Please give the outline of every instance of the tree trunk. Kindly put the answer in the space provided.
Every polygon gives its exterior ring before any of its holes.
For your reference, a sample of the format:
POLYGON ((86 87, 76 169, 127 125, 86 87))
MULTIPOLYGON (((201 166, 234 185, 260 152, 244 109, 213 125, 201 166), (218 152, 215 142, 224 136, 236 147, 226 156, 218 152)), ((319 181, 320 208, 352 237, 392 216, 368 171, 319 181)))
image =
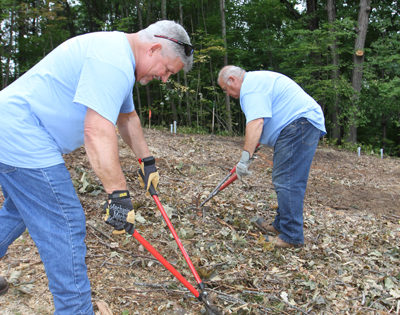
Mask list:
POLYGON ((204 9, 203 0, 201 0, 201 6, 202 18, 204 30, 207 35, 207 27, 205 17, 204 9))
POLYGON ((337 90, 339 78, 339 60, 337 50, 336 29, 332 26, 336 19, 336 0, 327 0, 327 8, 328 20, 331 25, 330 31, 333 35, 333 42, 330 46, 333 68, 331 75, 332 80, 333 84, 334 94, 333 105, 331 114, 332 126, 332 138, 337 140, 338 144, 341 142, 340 135, 340 128, 338 119, 339 113, 339 94, 337 90))
MULTIPOLYGON (((139 28, 142 29, 144 28, 143 25, 142 9, 141 8, 140 0, 136 0, 136 3, 138 12, 139 28)), ((146 85, 145 87, 146 97, 148 109, 150 109, 152 102, 152 98, 150 90, 149 85, 146 85)), ((149 4, 151 10, 151 1, 149 1, 149 4)), ((149 19, 149 15, 151 14, 147 14, 147 19, 149 19)), ((137 82, 136 84, 138 84, 137 82)), ((141 116, 140 118, 142 118, 141 116)), ((139 98, 139 95, 138 96, 139 98)))
MULTIPOLYGON (((171 108, 173 121, 177 121, 178 119, 177 111, 175 103, 173 97, 171 97, 169 101, 171 105, 171 108)), ((167 20, 167 13, 166 4, 166 0, 162 0, 161 3, 161 16, 163 20, 167 20)), ((171 88, 171 84, 167 82, 166 84, 167 90, 170 90, 171 88)))
MULTIPOLYGON (((175 102, 173 97, 170 97, 169 102, 171 103, 172 119, 173 120, 178 121, 178 114, 176 111, 176 107, 175 102)), ((167 2, 166 0, 162 0, 161 3, 161 18, 164 20, 168 19, 167 18, 167 2)), ((167 82, 165 84, 167 88, 167 91, 171 89, 172 89, 171 84, 167 82)))
MULTIPOLYGON (((178 102, 177 107, 178 119, 180 123, 180 124, 184 124, 184 118, 182 114, 183 113, 182 106, 182 97, 179 95, 180 93, 178 95, 178 102)), ((177 73, 177 80, 179 87, 181 84, 181 78, 180 73, 177 73)))
MULTIPOLYGON (((307 0, 306 2, 308 23, 308 27, 310 31, 314 31, 318 29, 319 27, 319 19, 317 13, 317 4, 316 0, 307 0)), ((320 53, 311 51, 309 56, 310 60, 314 60, 314 64, 316 65, 316 69, 321 69, 323 63, 321 59, 321 55, 320 53)), ((321 80, 321 71, 317 70, 316 70, 311 73, 314 79, 314 80, 318 81, 321 80)))
MULTIPOLYGON (((228 65, 228 56, 227 45, 226 32, 225 11, 225 0, 220 0, 221 24, 222 34, 222 36, 225 50, 224 61, 224 66, 228 65)), ((230 103, 230 98, 228 94, 225 95, 225 100, 227 119, 227 124, 228 132, 232 134, 232 121, 230 103)))
POLYGON ((317 1, 315 0, 307 0, 306 4, 307 8, 307 16, 308 14, 310 19, 309 22, 309 29, 312 31, 318 29, 319 23, 319 21, 317 13, 317 1))
MULTIPOLYGON (((141 121, 142 121, 142 114, 143 116, 142 110, 140 94, 139 83, 137 83, 135 84, 136 88, 136 93, 138 104, 138 108, 137 112, 141 121)), ((139 25, 140 29, 144 28, 143 27, 142 12, 140 4, 140 0, 136 0, 137 14, 139 25)), ((145 91, 148 92, 148 90, 145 91)))
MULTIPOLYGON (((190 127, 192 123, 191 118, 191 113, 189 99, 189 93, 186 89, 185 93, 186 111, 187 120, 186 124, 190 127)), ((179 1, 179 8, 180 24, 183 25, 183 7, 181 1, 179 1)), ((186 73, 183 74, 184 78, 184 84, 186 88, 188 84, 187 77, 186 73)))
MULTIPOLYGON (((210 74, 212 86, 214 91, 218 90, 217 89, 213 75, 214 71, 213 70, 212 61, 210 57, 209 67, 210 65, 210 74)), ((216 99, 214 94, 213 96, 212 114, 212 134, 214 134, 214 128, 215 118, 214 120, 215 111, 216 99)))
MULTIPOLYGON (((188 91, 185 91, 186 110, 187 120, 187 125, 190 126, 191 126, 192 122, 191 119, 191 112, 189 100, 189 95, 188 91)), ((187 86, 188 84, 187 77, 186 73, 184 73, 184 85, 187 86)))
POLYGON ((140 30, 141 29, 143 29, 143 24, 142 11, 141 7, 140 0, 136 0, 137 13, 139 25, 140 30))
MULTIPOLYGON (((202 105, 199 106, 198 102, 197 101, 197 97, 200 96, 200 88, 201 76, 201 72, 199 69, 198 74, 197 80, 196 95, 195 100, 196 108, 198 108, 202 105)), ((199 110, 197 110, 196 113, 196 118, 197 128, 199 128, 199 119, 200 121, 199 114, 199 110)), ((201 112, 201 108, 200 107, 200 112, 201 112)), ((200 102, 201 104, 201 100, 200 98, 200 102)))
POLYGON ((146 12, 147 10, 146 19, 146 26, 151 25, 149 24, 153 23, 153 18, 152 11, 153 13, 152 6, 152 0, 148 0, 150 1, 147 1, 147 5, 146 12))
POLYGON ((76 36, 76 32, 75 28, 74 19, 75 18, 73 12, 72 14, 71 8, 68 2, 69 1, 63 1, 62 4, 64 8, 67 18, 68 22, 67 23, 70 35, 70 37, 74 37, 76 36))
MULTIPOLYGON (((369 14, 371 10, 370 4, 371 0, 360 0, 360 8, 358 16, 357 36, 355 42, 355 47, 354 51, 353 60, 354 65, 352 77, 352 86, 354 90, 353 103, 357 111, 357 105, 362 84, 363 69, 364 55, 364 48, 367 31, 368 26, 369 14)), ((350 128, 349 141, 353 143, 357 143, 357 118, 355 113, 350 120, 350 128)))
POLYGON ((387 126, 388 120, 385 114, 382 114, 381 124, 382 126, 382 148, 385 149, 386 149, 387 135, 387 126))
POLYGON ((5 67, 5 74, 3 82, 3 88, 7 86, 10 75, 10 64, 12 56, 13 45, 13 34, 14 30, 13 28, 14 24, 15 8, 15 0, 13 3, 13 7, 11 11, 10 31, 9 49, 9 50, 5 67))
POLYGON ((161 16, 163 20, 166 20, 167 18, 166 0, 162 0, 161 3, 161 16))

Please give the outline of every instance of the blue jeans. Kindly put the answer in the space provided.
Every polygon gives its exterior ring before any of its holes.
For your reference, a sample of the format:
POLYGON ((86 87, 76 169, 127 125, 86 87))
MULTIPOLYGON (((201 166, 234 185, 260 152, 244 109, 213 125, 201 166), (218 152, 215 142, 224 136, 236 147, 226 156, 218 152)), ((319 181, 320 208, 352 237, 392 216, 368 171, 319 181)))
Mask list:
POLYGON ((63 314, 67 315, 76 314, 94 314, 91 299, 91 291, 85 262, 86 248, 84 241, 86 233, 85 220, 85 215, 72 183, 69 173, 64 164, 38 169, 30 169, 14 167, 0 163, 0 182, 5 200, 0 212, 0 257, 4 256, 10 244, 24 232, 26 227, 37 247, 48 278, 49 288, 53 296, 55 308, 55 314, 63 314))
POLYGON ((280 232, 279 237, 284 241, 291 244, 298 245, 304 244, 303 225, 303 205, 304 197, 311 165, 319 140, 321 132, 315 127, 305 118, 301 118, 294 121, 284 128, 281 132, 274 147, 272 181, 277 195, 278 205, 277 214, 273 223, 274 228, 280 232))

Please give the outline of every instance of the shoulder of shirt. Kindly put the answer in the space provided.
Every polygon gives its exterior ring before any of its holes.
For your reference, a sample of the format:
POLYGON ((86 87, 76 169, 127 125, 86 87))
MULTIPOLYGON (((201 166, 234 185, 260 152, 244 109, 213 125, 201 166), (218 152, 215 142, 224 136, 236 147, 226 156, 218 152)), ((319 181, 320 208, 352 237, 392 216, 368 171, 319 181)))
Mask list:
POLYGON ((283 74, 276 72, 265 70, 259 70, 257 71, 250 71, 246 72, 243 82, 244 86, 250 85, 248 84, 253 85, 257 83, 261 83, 263 80, 261 79, 276 79, 276 78, 284 76, 283 74))

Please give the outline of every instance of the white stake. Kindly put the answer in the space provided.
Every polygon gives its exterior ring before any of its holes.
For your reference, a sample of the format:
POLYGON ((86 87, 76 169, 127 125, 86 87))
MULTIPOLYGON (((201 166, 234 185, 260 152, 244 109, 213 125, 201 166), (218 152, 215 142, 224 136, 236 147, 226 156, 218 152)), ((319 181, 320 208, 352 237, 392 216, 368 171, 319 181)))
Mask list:
POLYGON ((172 135, 173 132, 173 124, 170 124, 170 131, 172 135))
POLYGON ((176 135, 177 126, 177 122, 175 121, 173 122, 174 128, 174 132, 176 135))
POLYGON ((381 148, 380 151, 381 155, 381 159, 383 159, 383 148, 381 148))
POLYGON ((362 155, 361 154, 361 147, 358 147, 357 152, 358 152, 358 156, 362 155))

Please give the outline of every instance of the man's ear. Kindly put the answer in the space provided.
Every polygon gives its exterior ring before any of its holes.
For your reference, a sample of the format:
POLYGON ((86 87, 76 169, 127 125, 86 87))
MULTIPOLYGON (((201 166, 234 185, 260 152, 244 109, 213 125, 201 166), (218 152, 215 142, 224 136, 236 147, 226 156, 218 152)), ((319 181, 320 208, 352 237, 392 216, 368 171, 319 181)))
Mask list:
POLYGON ((163 49, 162 48, 162 45, 159 43, 152 43, 149 50, 150 55, 151 55, 159 50, 163 49))

